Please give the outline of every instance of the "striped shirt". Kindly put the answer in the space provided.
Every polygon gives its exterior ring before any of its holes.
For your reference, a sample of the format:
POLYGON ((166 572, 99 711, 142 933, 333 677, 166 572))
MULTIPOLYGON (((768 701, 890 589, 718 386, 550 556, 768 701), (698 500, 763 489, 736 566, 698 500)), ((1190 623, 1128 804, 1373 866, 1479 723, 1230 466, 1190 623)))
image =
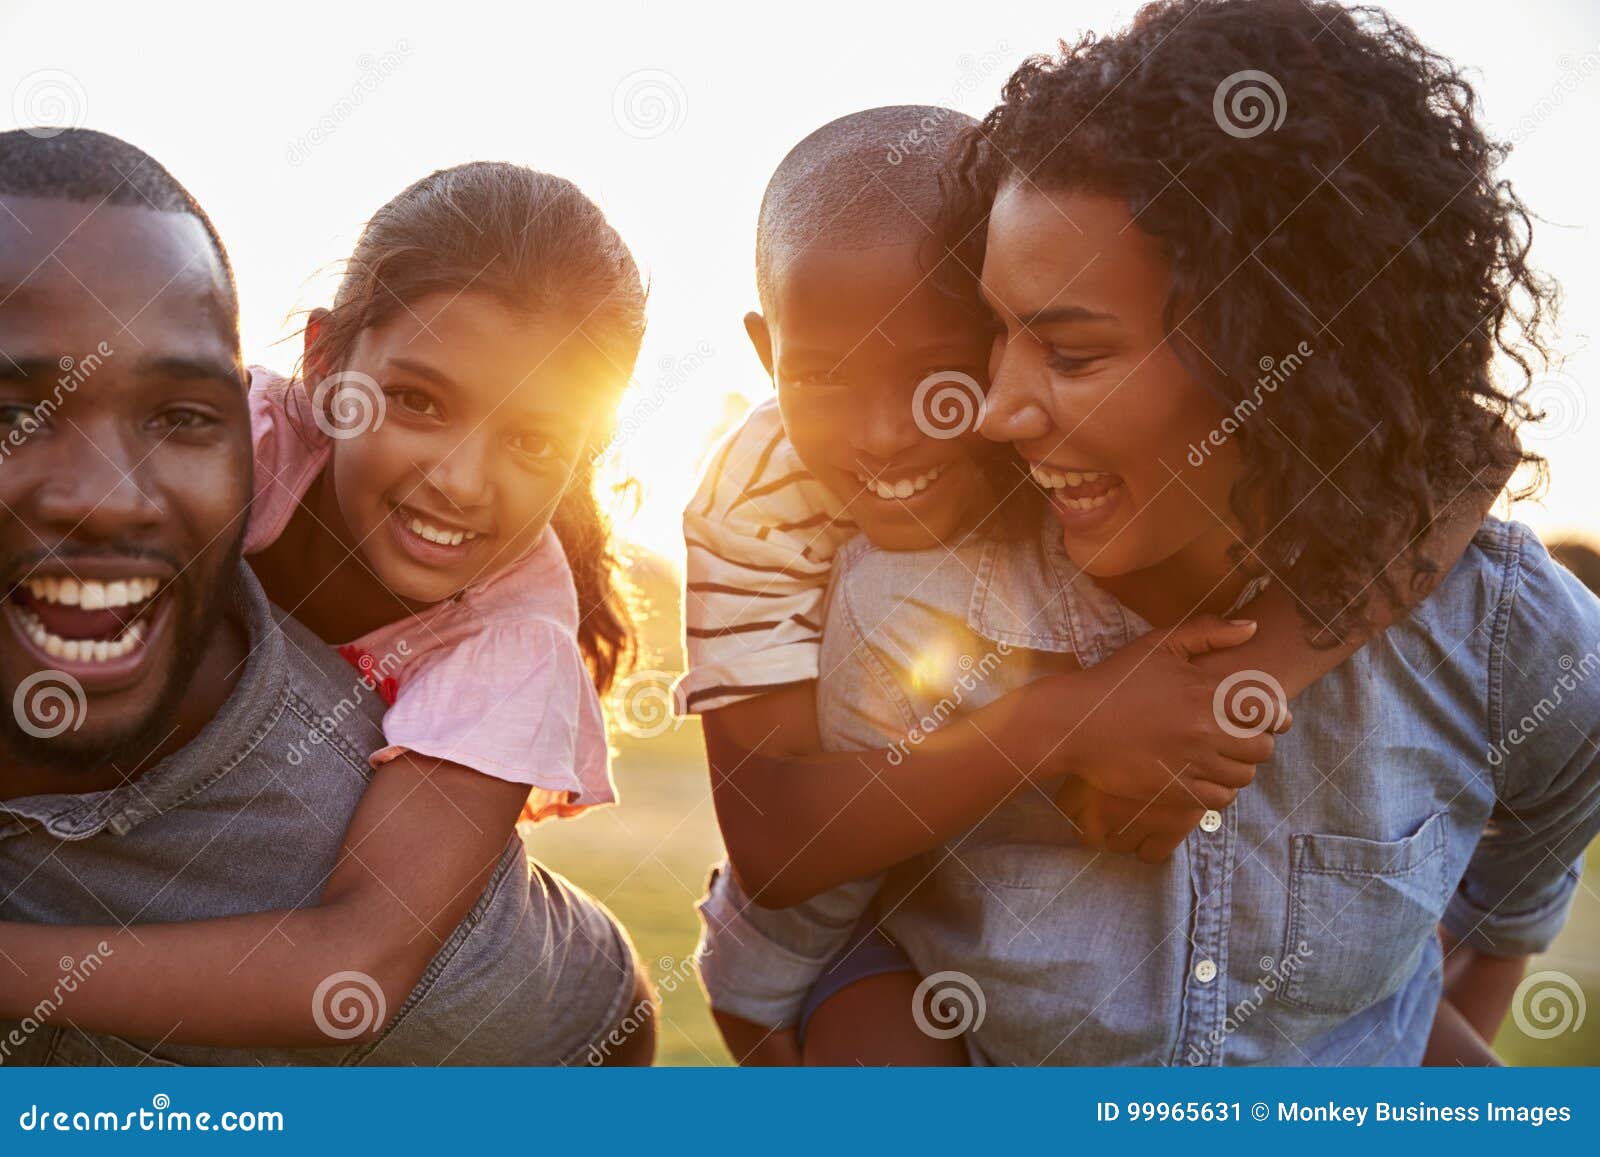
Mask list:
POLYGON ((840 504, 806 469, 786 437, 776 399, 757 404, 715 450, 684 516, 687 574, 684 616, 688 670, 676 685, 676 706, 683 715, 713 710, 778 688, 818 678, 822 606, 835 550, 856 534, 856 525, 840 516, 840 504))

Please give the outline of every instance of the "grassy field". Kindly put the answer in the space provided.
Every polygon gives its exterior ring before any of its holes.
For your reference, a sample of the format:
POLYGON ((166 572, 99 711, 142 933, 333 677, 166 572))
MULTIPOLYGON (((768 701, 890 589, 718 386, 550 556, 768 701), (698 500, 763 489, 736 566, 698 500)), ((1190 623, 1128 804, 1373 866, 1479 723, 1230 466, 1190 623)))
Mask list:
MULTIPOLYGON (((659 1063, 671 1065, 724 1065, 731 1062, 715 1031, 700 990, 683 965, 695 947, 699 924, 693 905, 702 893, 706 871, 721 855, 697 720, 646 738, 617 733, 616 773, 624 803, 572 822, 539 825, 527 835, 532 854, 602 899, 628 928, 663 992, 659 1063)), ((1600 1064, 1600 843, 1592 851, 1569 925, 1550 953, 1533 961, 1529 973, 1551 969, 1579 980, 1588 1012, 1580 1028, 1546 1037, 1530 1034, 1509 1017, 1495 1045, 1507 1062, 1524 1065, 1600 1064)), ((645 665, 677 670, 682 664, 676 637, 676 587, 653 575, 658 614, 646 643, 645 665)), ((1537 998, 1524 1019, 1534 1034, 1543 1031, 1537 998)))

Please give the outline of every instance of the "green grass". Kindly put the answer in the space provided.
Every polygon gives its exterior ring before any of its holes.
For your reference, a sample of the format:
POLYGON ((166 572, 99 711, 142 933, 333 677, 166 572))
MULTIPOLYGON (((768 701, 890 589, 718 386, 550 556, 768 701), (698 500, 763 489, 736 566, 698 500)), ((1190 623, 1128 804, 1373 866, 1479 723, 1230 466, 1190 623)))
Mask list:
POLYGON ((700 925, 693 905, 702 895, 707 869, 723 855, 713 812, 698 721, 689 721, 679 729, 647 740, 622 737, 614 766, 622 803, 570 822, 538 824, 526 837, 533 855, 601 899, 628 929, 658 986, 663 986, 661 1019, 658 1024, 658 1063, 670 1065, 723 1065, 732 1063, 716 1032, 697 981, 682 964, 694 951, 700 925))

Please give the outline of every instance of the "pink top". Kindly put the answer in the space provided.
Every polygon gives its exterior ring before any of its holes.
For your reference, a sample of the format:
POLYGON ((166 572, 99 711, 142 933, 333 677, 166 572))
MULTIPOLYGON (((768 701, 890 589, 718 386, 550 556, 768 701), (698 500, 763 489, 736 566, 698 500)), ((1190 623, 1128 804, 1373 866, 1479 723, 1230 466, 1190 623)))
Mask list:
MULTIPOLYGON (((391 704, 382 722, 387 746, 368 757, 375 767, 407 752, 463 765, 496 778, 531 785, 526 817, 569 816, 616 799, 609 771, 609 752, 601 704, 576 642, 578 611, 573 578, 558 537, 548 528, 533 549, 501 572, 416 615, 370 632, 338 649, 391 704)), ((332 440, 311 420, 305 391, 266 370, 253 366, 249 396, 256 471, 254 498, 244 546, 245 554, 257 553, 275 541, 332 453, 332 440)))

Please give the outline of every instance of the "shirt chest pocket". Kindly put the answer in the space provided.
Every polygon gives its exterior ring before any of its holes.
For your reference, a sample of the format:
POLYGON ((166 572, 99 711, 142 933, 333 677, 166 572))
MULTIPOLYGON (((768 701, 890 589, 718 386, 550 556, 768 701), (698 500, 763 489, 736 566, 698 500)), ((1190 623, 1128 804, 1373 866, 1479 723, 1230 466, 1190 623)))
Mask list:
POLYGON ((1291 838, 1290 911, 1283 960, 1295 960, 1295 968, 1287 973, 1279 996, 1286 1004, 1314 1013, 1348 1017, 1395 994, 1415 972, 1448 898, 1445 812, 1429 817, 1413 835, 1391 842, 1336 835, 1302 834, 1291 838))

